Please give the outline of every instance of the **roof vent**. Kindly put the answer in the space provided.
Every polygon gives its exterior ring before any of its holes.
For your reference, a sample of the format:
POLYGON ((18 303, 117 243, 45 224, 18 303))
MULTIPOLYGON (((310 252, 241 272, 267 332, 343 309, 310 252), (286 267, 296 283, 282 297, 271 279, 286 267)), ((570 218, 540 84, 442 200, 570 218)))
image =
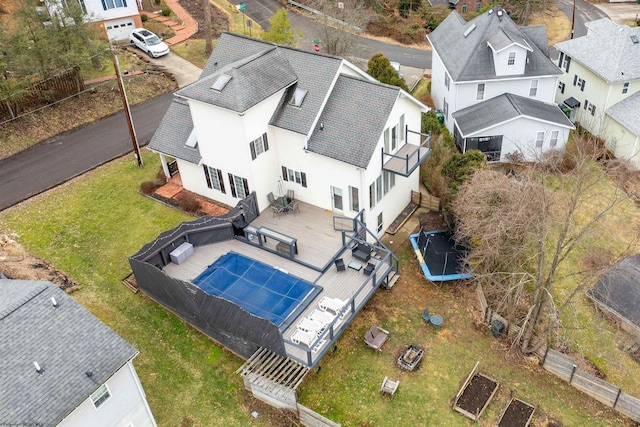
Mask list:
POLYGON ((37 361, 35 361, 33 362, 36 370, 39 374, 42 374, 44 371, 41 367, 37 361))
POLYGON ((464 37, 466 38, 471 32, 475 30, 476 26, 475 24, 472 24, 463 34, 464 37))
POLYGON ((51 301, 53 306, 57 308, 59 307, 59 305, 54 297, 51 297, 51 301))
POLYGON ((88 378, 91 378, 93 376, 93 372, 91 371, 86 371, 85 374, 88 378))
POLYGON ((494 12, 493 8, 492 10, 491 8, 488 13, 490 15, 494 12))
POLYGON ((231 79, 232 77, 229 75, 225 74, 221 74, 216 80, 214 83, 211 88, 214 90, 219 92, 222 91, 227 84, 231 79))
POLYGON ((499 19, 499 21, 501 21, 503 14, 504 13, 502 9, 500 9, 497 11, 497 15, 499 19))
POLYGON ((640 41, 637 35, 633 34, 630 37, 632 41, 634 44, 638 44, 640 41))
POLYGON ((320 130, 323 130, 324 129, 324 125, 325 124, 321 123, 318 125, 320 126, 320 130))

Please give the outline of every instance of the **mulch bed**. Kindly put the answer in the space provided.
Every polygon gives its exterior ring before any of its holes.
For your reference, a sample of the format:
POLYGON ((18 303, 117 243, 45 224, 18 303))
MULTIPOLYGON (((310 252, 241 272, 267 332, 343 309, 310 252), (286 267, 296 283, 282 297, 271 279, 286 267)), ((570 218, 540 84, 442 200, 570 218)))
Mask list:
POLYGON ((518 399, 512 399, 503 415, 502 416, 497 427, 523 427, 527 426, 535 409, 534 407, 518 399))
MULTIPOLYGON (((204 12, 201 0, 196 1, 192 0, 180 0, 180 4, 198 23, 198 32, 191 38, 200 39, 204 39, 205 35, 204 12)), ((216 39, 221 35, 222 31, 229 31, 229 23, 227 14, 214 5, 212 3, 209 9, 211 13, 211 18, 212 38, 216 39)))
POLYGON ((409 203, 403 210, 395 219, 388 228, 386 232, 390 234, 395 234, 402 225, 406 222, 410 215, 414 213, 420 205, 413 203, 409 203))
POLYGON ((499 385, 494 381, 481 374, 476 374, 469 383, 460 397, 456 405, 458 407, 471 414, 479 414, 488 402, 494 391, 499 385))

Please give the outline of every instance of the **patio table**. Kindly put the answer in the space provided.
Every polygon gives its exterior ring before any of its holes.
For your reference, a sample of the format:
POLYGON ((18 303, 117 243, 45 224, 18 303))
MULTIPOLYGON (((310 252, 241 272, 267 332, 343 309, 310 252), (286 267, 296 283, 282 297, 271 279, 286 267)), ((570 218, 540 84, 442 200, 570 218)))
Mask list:
POLYGON ((352 260, 348 265, 349 268, 354 270, 359 271, 361 270, 363 266, 362 263, 358 262, 359 261, 352 260))

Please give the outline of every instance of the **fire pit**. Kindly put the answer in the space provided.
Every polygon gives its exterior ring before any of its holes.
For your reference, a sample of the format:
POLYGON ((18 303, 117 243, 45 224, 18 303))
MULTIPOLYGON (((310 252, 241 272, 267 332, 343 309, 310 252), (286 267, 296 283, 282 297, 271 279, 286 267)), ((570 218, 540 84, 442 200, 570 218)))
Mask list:
POLYGON ((424 350, 417 347, 413 345, 409 345, 404 353, 398 358, 397 363, 402 369, 409 371, 413 371, 418 365, 424 354, 424 350))

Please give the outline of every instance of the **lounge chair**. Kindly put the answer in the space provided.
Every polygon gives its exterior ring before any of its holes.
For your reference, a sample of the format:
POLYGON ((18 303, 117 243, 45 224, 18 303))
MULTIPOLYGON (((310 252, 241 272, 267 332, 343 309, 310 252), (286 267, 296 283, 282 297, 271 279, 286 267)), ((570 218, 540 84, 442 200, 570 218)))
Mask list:
POLYGON ((388 338, 389 331, 381 328, 374 324, 365 334, 364 339, 366 345, 378 351, 381 351, 381 348, 388 338))
POLYGON ((342 258, 338 258, 334 260, 335 265, 338 272, 341 271, 345 271, 346 269, 345 264, 342 258))
POLYGON ((316 333, 305 331, 298 329, 297 328, 291 337, 291 340, 296 344, 303 344, 307 346, 307 347, 311 347, 311 344, 319 337, 316 333))
POLYGON ((385 377, 381 385, 380 391, 383 393, 387 393, 391 395, 392 400, 398 388, 399 384, 400 381, 393 381, 391 380, 387 377, 385 377))
POLYGON ((367 263, 366 267, 364 269, 363 274, 367 276, 371 275, 371 274, 375 268, 375 265, 371 263, 367 263))

